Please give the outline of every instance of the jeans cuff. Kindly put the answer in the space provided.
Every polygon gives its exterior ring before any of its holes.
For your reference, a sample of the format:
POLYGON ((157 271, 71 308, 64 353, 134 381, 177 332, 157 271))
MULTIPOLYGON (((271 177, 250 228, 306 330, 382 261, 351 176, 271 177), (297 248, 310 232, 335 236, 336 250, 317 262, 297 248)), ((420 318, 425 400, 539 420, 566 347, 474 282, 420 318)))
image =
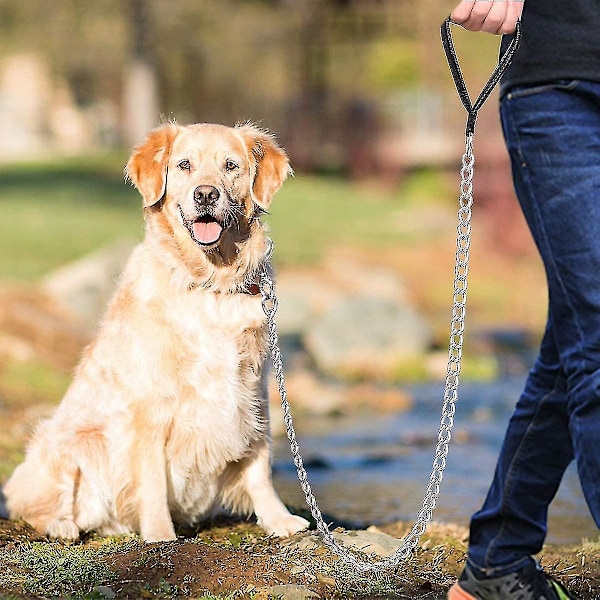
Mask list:
POLYGON ((510 564, 486 567, 482 567, 473 562, 472 558, 467 558, 467 563, 471 571, 475 574, 476 578, 495 578, 519 571, 532 563, 537 564, 534 558, 530 556, 526 556, 510 564))

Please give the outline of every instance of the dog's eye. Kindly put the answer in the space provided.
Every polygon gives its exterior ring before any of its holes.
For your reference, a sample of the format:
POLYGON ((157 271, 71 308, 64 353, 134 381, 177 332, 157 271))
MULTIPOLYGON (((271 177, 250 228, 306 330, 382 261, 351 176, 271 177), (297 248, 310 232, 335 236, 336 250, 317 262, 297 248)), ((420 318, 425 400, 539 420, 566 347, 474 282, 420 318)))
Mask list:
POLYGON ((187 159, 183 159, 185 160, 182 160, 177 164, 178 168, 182 170, 189 171, 191 170, 191 164, 189 160, 187 159))
POLYGON ((233 171, 239 168, 238 164, 232 160, 227 160, 225 166, 226 170, 229 171, 233 171))

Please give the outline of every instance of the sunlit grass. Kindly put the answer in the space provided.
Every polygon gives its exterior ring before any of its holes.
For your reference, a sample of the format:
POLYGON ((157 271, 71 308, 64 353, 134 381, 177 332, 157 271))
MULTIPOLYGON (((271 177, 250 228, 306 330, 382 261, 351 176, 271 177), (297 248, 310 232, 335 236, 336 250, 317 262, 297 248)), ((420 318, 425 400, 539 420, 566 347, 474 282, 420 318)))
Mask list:
POLYGON ((102 598, 102 594, 94 594, 93 590, 98 586, 110 584, 117 576, 109 567, 106 558, 114 553, 130 550, 138 546, 139 542, 132 538, 119 539, 107 538, 99 546, 69 545, 44 542, 29 542, 0 549, 0 561, 5 566, 0 576, 0 584, 4 587, 21 589, 24 594, 47 597, 77 597, 102 598))
POLYGON ((352 246, 380 246, 400 238, 395 225, 400 220, 401 206, 378 190, 360 186, 335 178, 298 177, 286 183, 274 201, 267 219, 276 247, 276 256, 281 263, 290 264, 316 262, 329 248, 341 245, 352 246))
POLYGON ((38 361, 28 361, 22 362, 9 359, 3 359, 0 369, 0 391, 6 397, 5 401, 11 406, 31 402, 32 398, 39 398, 52 403, 59 401, 66 391, 71 379, 71 375, 38 361))
POLYGON ((0 207, 3 216, 0 222, 0 279, 27 280, 39 278, 64 263, 120 238, 141 238, 142 219, 136 192, 123 180, 122 165, 117 158, 98 162, 98 166, 86 161, 5 167, 0 175, 0 207))
POLYGON ((438 202, 447 204, 450 197, 445 179, 439 173, 424 171, 412 174, 399 185, 391 189, 375 182, 352 182, 341 178, 329 177, 299 176, 286 183, 275 199, 267 219, 271 227, 271 234, 276 245, 276 260, 281 264, 299 264, 316 262, 330 249, 338 246, 377 249, 404 244, 428 234, 423 231, 423 222, 415 217, 415 208, 424 203, 438 202))
MULTIPOLYGON (((144 230, 139 195, 123 178, 124 156, 117 155, 98 159, 83 159, 52 163, 4 167, 0 175, 0 207, 3 217, 0 221, 0 279, 28 281, 38 279, 59 266, 118 239, 141 239, 144 230)), ((315 262, 330 248, 338 245, 377 248, 408 240, 420 231, 407 226, 403 214, 417 203, 433 198, 447 200, 443 179, 438 174, 426 172, 413 175, 394 191, 374 184, 355 183, 336 177, 297 176, 287 181, 274 200, 269 214, 266 218, 276 245, 275 261, 280 264, 293 265, 315 262)))

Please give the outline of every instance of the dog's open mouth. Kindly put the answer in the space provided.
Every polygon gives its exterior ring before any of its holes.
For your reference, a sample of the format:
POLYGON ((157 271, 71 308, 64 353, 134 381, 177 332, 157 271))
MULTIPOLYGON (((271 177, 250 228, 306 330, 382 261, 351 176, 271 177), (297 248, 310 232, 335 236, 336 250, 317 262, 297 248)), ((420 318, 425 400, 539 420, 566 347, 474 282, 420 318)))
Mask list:
POLYGON ((203 245, 210 245, 215 243, 219 240, 224 228, 223 224, 213 217, 208 215, 206 215, 199 218, 192 223, 191 231, 193 236, 196 241, 203 245))
POLYGON ((202 215, 193 220, 186 219, 182 208, 179 206, 180 215, 183 223, 189 232, 192 239, 202 246, 210 246, 218 243, 224 230, 226 229, 226 224, 209 214, 202 215))

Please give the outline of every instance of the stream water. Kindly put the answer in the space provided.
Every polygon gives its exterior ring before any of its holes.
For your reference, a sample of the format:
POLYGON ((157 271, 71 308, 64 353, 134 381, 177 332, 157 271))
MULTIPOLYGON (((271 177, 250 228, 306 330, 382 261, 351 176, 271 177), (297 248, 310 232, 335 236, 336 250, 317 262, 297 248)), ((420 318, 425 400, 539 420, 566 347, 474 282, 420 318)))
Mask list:
MULTIPOLYGON (((322 511, 340 521, 352 522, 359 526, 402 520, 413 521, 420 508, 429 477, 438 430, 444 385, 431 383, 412 387, 415 408, 404 413, 295 419, 295 425, 309 479, 322 511)), ((511 378, 483 384, 461 383, 453 436, 438 502, 432 519, 467 526, 471 514, 480 507, 488 488, 508 420, 523 385, 522 378, 511 378)), ((550 508, 548 541, 555 543, 580 543, 583 538, 597 538, 599 533, 590 516, 582 494, 575 467, 571 465, 564 477, 558 494, 550 508)), ((285 437, 275 441, 274 483, 285 502, 293 506, 303 506, 304 500, 285 437)))

